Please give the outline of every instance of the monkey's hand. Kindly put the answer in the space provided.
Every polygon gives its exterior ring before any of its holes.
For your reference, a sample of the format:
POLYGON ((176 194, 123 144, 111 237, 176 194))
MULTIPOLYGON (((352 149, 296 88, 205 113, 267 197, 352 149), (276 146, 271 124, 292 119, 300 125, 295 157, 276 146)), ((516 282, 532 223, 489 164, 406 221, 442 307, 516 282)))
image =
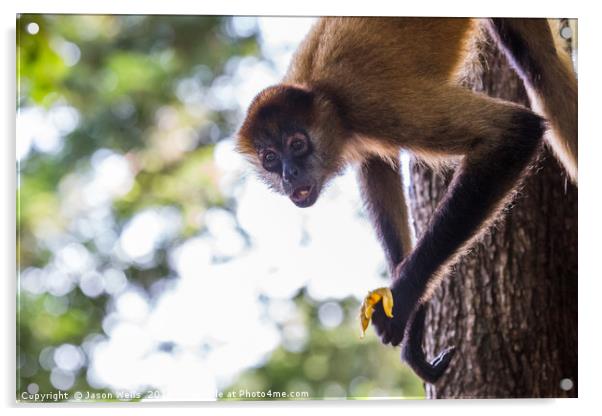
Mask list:
POLYGON ((419 297, 414 295, 416 292, 408 284, 406 280, 398 279, 393 285, 390 291, 392 295, 392 314, 382 307, 387 306, 380 303, 376 304, 371 314, 372 322, 377 334, 381 337, 382 343, 397 346, 402 343, 408 322, 419 303, 419 297))
POLYGON ((369 292, 367 296, 363 300, 360 311, 361 333, 361 338, 363 338, 368 327, 376 305, 382 300, 382 308, 387 317, 392 318, 393 302, 393 296, 391 290, 388 288, 380 288, 369 292))

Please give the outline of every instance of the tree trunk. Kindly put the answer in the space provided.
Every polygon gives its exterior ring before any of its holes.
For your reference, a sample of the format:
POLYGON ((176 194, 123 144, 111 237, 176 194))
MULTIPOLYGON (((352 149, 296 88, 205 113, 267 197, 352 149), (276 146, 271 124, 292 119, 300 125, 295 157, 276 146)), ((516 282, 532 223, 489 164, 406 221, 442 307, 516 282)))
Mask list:
MULTIPOLYGON (((431 357, 448 345, 456 345, 458 350, 447 372, 436 385, 427 385, 427 396, 431 398, 577 397, 577 190, 568 180, 550 151, 546 148, 526 179, 510 210, 454 268, 430 301, 426 321, 425 340, 427 355, 431 357)), ((490 95, 529 105, 521 82, 504 58, 493 46, 486 46, 483 52, 484 65, 472 70, 467 85, 475 90, 484 91, 490 95)), ((420 164, 412 163, 410 197, 416 234, 420 236, 447 186, 451 173, 444 178, 420 164)))

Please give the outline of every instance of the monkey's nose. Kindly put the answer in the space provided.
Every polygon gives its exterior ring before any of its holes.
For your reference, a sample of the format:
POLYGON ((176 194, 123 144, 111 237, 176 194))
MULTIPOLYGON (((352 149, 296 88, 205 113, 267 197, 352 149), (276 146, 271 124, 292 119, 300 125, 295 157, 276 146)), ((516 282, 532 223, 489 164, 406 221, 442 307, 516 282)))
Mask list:
POLYGON ((299 176, 299 170, 296 166, 288 164, 284 164, 283 169, 283 177, 284 181, 289 182, 293 181, 295 179, 299 176))

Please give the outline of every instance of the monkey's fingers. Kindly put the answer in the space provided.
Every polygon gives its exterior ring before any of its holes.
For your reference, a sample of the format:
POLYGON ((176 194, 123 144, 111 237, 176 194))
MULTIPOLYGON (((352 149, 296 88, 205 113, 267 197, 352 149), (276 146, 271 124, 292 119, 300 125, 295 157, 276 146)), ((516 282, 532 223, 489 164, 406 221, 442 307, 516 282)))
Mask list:
POLYGON ((361 338, 363 338, 366 330, 369 325, 374 309, 375 305, 382 300, 384 312, 387 317, 392 318, 393 316, 392 312, 393 306, 393 298, 391 290, 387 287, 381 288, 369 292, 367 296, 363 300, 360 311, 360 319, 362 331, 361 334, 361 338))

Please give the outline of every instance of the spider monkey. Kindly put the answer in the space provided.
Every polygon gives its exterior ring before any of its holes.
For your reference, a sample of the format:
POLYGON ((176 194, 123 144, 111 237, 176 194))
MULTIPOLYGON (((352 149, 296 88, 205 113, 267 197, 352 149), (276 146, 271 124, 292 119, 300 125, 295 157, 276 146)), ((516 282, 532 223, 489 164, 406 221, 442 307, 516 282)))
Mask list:
POLYGON ((287 196, 300 208, 314 205, 325 184, 349 163, 359 164, 359 184, 364 202, 385 252, 392 277, 393 317, 387 317, 380 302, 375 305, 372 322, 383 343, 397 346, 405 339, 401 356, 422 379, 433 384, 444 373, 454 353, 452 346, 429 363, 422 349, 425 303, 447 271, 495 218, 511 197, 512 193, 539 149, 545 137, 573 182, 577 182, 577 82, 567 57, 556 45, 546 19, 386 18, 332 18, 319 19, 298 49, 282 82, 259 93, 253 101, 238 134, 238 148, 257 169, 259 175, 269 187, 287 196), (406 204, 401 183, 399 153, 402 148, 428 163, 436 164, 450 160, 460 160, 452 181, 423 234, 412 249, 406 204), (541 116, 522 106, 476 93, 460 86, 463 65, 475 58, 471 51, 472 41, 486 29, 522 79, 533 107, 541 116))

